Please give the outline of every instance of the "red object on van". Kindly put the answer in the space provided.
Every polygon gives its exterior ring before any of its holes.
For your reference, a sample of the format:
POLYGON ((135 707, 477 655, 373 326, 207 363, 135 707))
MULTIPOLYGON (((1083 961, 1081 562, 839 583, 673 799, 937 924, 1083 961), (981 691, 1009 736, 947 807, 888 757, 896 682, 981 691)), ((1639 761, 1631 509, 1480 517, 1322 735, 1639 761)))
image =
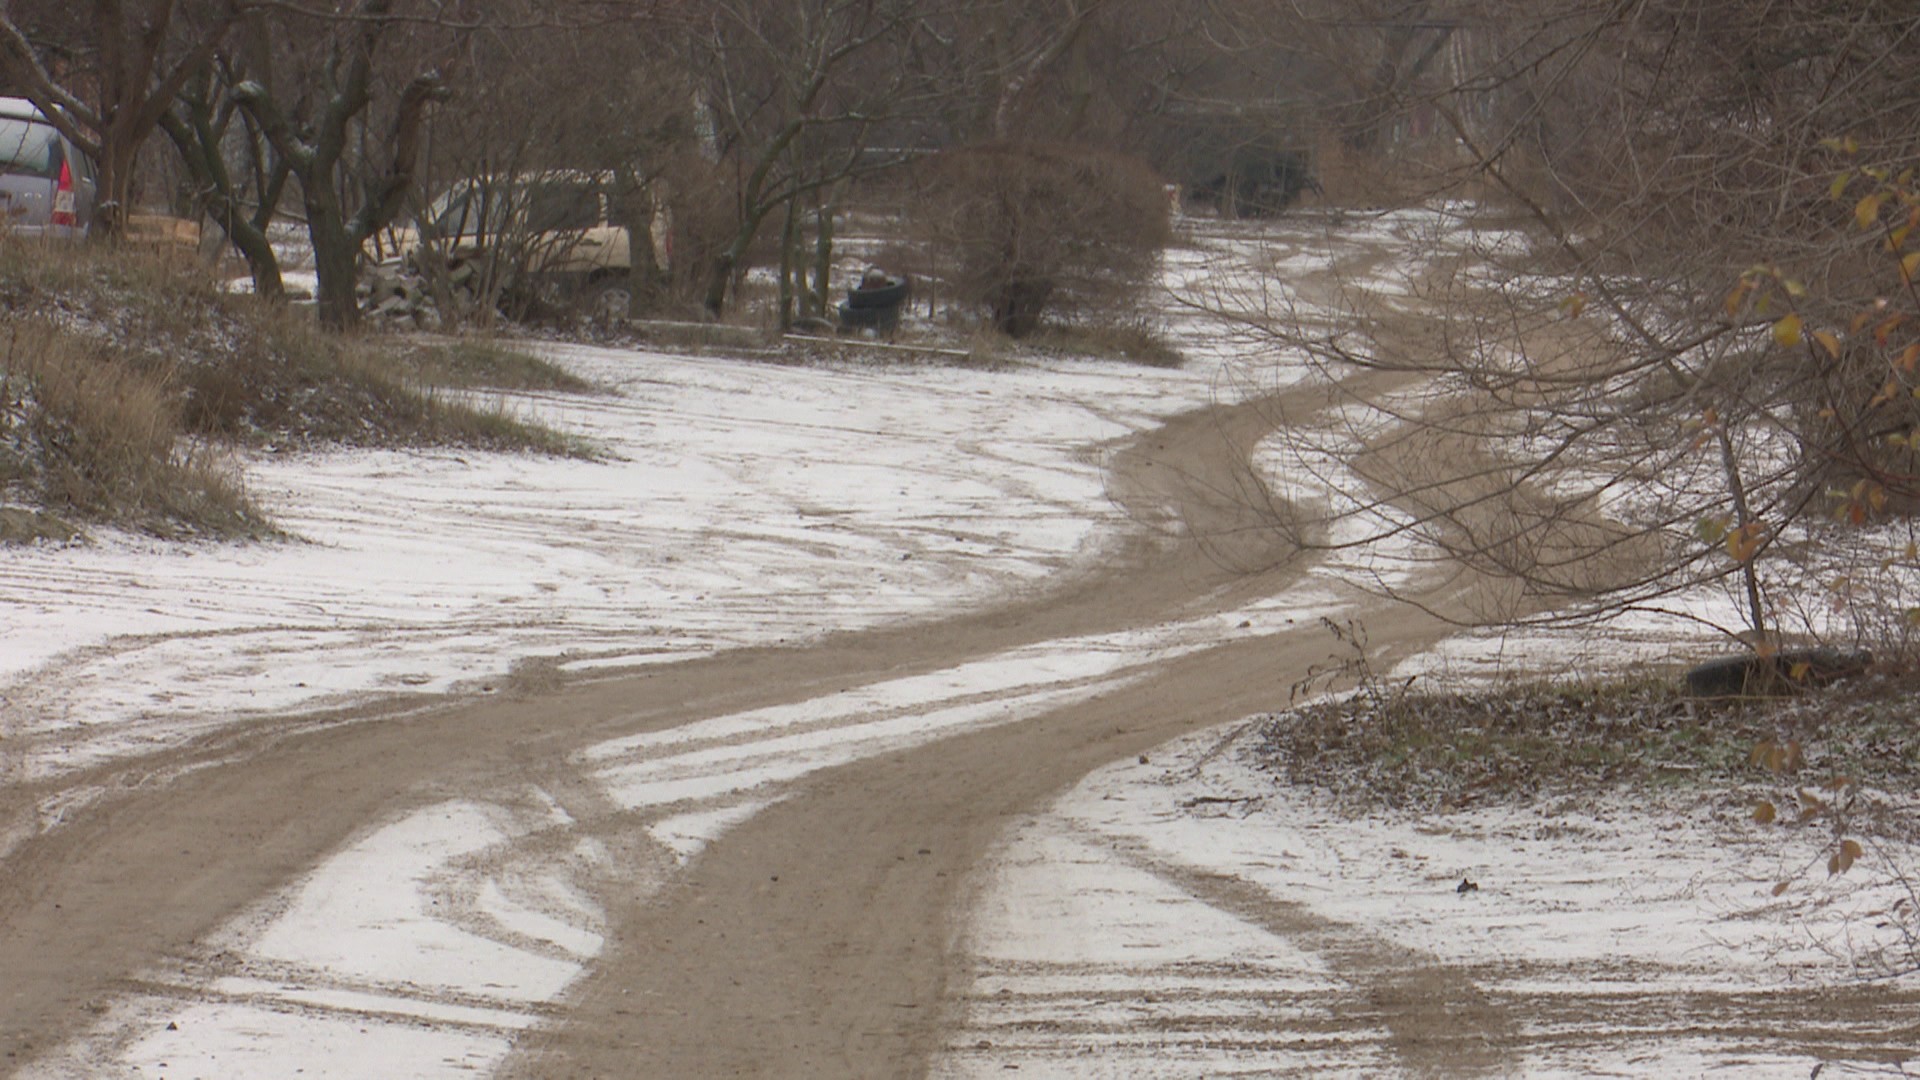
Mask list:
POLYGON ((63 159, 53 199, 52 211, 50 217, 51 224, 58 226, 74 226, 78 224, 76 209, 76 196, 70 164, 63 159))

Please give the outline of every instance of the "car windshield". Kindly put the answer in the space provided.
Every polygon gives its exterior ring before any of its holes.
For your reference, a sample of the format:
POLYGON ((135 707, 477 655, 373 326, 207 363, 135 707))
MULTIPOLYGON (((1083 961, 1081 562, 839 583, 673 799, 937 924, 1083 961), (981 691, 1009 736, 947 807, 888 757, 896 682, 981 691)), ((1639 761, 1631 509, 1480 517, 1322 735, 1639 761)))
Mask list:
POLYGON ((528 199, 527 217, 530 230, 537 232, 564 231, 591 228, 600 221, 599 193, 592 187, 574 183, 544 183, 533 188, 528 199))
POLYGON ((435 234, 443 236, 471 236, 482 233, 500 236, 512 221, 532 234, 589 229, 601 222, 600 188, 590 182, 540 181, 498 185, 462 184, 433 202, 425 216, 435 234))
POLYGON ((47 124, 20 118, 0 117, 0 171, 51 177, 57 174, 59 158, 56 130, 47 124))
POLYGON ((502 231, 508 218, 510 194, 504 190, 476 187, 460 187, 435 201, 428 214, 434 233, 444 236, 476 235, 480 233, 497 234, 502 231))

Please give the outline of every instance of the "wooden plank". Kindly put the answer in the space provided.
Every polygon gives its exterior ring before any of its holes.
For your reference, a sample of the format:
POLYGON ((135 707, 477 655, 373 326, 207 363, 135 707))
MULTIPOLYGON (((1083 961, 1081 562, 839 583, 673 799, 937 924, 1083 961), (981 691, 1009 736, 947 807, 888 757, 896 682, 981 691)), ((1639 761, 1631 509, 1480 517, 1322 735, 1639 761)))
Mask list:
POLYGON ((828 337, 788 333, 783 336, 785 340, 903 352, 965 359, 972 355, 969 350, 925 346, 907 345, 870 341, 854 338, 828 337))

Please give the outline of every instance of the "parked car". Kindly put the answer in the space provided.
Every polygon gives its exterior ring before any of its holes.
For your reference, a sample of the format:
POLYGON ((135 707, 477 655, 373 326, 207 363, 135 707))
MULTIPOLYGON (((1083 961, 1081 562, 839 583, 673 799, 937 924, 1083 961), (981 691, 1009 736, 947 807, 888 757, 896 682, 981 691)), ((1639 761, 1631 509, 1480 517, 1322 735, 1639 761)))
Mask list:
POLYGON ((99 189, 93 164, 81 150, 57 130, 31 101, 19 98, 0 98, 0 220, 7 231, 19 235, 63 240, 83 238, 92 226, 99 189))
MULTIPOLYGON (((503 288, 524 290, 548 301, 566 301, 598 319, 622 319, 631 312, 633 293, 633 242, 626 222, 633 217, 619 211, 613 174, 570 170, 552 170, 498 179, 463 179, 429 203, 412 229, 402 229, 388 239, 396 255, 414 269, 424 269, 429 252, 444 257, 448 274, 461 286, 473 281, 476 268, 484 265, 503 288)), ((666 211, 648 190, 635 197, 646 201, 637 211, 648 222, 655 265, 665 267, 666 211)))

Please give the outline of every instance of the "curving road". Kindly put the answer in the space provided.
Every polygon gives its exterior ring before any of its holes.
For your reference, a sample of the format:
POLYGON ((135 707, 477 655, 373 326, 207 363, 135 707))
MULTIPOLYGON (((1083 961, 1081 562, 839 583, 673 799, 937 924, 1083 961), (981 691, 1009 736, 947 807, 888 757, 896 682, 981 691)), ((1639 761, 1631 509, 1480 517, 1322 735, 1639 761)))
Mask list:
MULTIPOLYGON (((258 901, 295 882, 362 829, 427 801, 566 774, 584 749, 615 739, 963 664, 1031 645, 1202 619, 1280 592, 1305 569, 1253 505, 1264 505, 1247 460, 1252 445, 1283 417, 1319 407, 1313 390, 1179 417, 1115 453, 1109 489, 1139 525, 1105 564, 1016 603, 935 622, 836 637, 800 648, 747 651, 576 685, 534 699, 455 701, 421 713, 314 716, 214 737, 184 750, 61 781, 104 788, 109 794, 9 853, 0 872, 0 1047, 15 1068, 85 1030, 110 997, 187 955, 258 901)), ((551 1022, 521 1037, 507 1071, 533 1076, 916 1075, 939 1040, 952 919, 968 872, 1005 823, 1100 765, 1193 729, 1270 707, 1327 648, 1324 634, 1308 629, 1286 636, 1231 635, 1142 662, 1124 684, 1000 724, 815 771, 792 782, 781 801, 737 826, 658 894, 607 893, 608 944, 551 1022)), ((1413 648, 1442 631, 1438 623, 1401 609, 1367 614, 1375 643, 1413 648)), ((567 805, 583 827, 607 834, 640 822, 626 809, 587 798, 567 805)), ((38 803, 55 792, 13 788, 3 798, 38 803)))

